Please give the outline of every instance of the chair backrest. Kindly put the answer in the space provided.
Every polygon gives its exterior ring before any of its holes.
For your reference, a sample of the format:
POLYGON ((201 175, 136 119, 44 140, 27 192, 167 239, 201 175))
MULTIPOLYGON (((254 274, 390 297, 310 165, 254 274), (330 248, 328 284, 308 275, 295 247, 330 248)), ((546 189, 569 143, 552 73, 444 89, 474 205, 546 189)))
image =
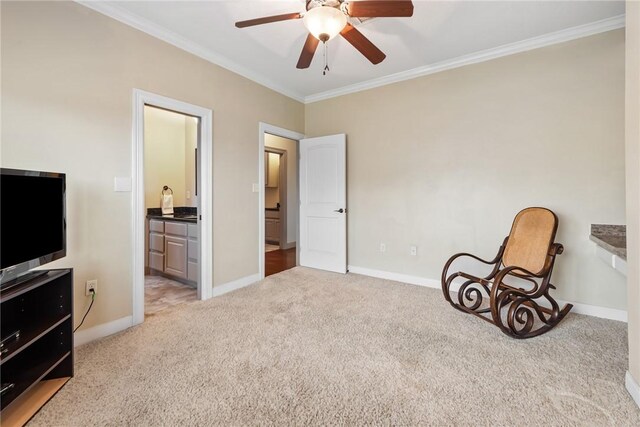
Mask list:
POLYGON ((533 273, 539 274, 543 272, 550 247, 554 242, 558 221, 557 216, 550 210, 538 207, 530 207, 519 212, 515 217, 502 259, 504 267, 516 266, 521 267, 533 273))

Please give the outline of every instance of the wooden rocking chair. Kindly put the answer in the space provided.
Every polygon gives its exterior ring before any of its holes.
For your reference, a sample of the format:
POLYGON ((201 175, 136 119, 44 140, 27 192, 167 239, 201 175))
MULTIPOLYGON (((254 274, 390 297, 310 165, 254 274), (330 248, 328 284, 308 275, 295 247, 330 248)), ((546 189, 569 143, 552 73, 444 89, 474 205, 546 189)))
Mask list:
POLYGON ((557 216, 547 208, 531 207, 523 210, 516 215, 509 235, 504 241, 494 259, 489 262, 467 253, 459 253, 450 258, 445 265, 442 275, 442 289, 446 300, 455 308, 461 311, 473 314, 496 325, 506 334, 515 338, 530 338, 547 332, 559 323, 573 307, 569 303, 560 311, 558 304, 549 294, 549 289, 556 289, 550 282, 556 255, 563 253, 563 245, 554 242, 558 224, 557 216), (448 273, 453 261, 461 257, 470 257, 482 263, 494 266, 486 277, 478 277, 462 272, 448 273), (457 291, 457 296, 452 295, 452 283, 457 278, 465 279, 457 291), (525 283, 524 287, 506 284, 505 279, 516 280, 521 284, 525 283), (483 304, 483 295, 489 296, 489 305, 483 304), (551 307, 540 305, 541 299, 546 299, 551 307))

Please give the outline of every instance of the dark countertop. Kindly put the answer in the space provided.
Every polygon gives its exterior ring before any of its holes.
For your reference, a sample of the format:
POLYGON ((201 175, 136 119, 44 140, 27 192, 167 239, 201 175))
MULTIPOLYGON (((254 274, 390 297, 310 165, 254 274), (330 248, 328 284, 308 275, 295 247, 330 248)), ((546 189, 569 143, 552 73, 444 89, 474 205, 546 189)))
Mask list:
POLYGON ((152 214, 148 214, 146 219, 155 219, 173 221, 180 222, 197 223, 197 215, 184 214, 164 215, 152 214))
POLYGON ((277 208, 270 207, 266 207, 265 210, 270 211, 279 211, 279 208, 275 207, 277 208))
POLYGON ((174 215, 162 215, 162 210, 159 208, 147 208, 147 219, 154 219, 174 221, 182 222, 197 223, 197 207, 174 207, 174 215))
POLYGON ((591 233, 589 238, 599 246, 625 260, 626 260, 626 225, 591 224, 591 233))

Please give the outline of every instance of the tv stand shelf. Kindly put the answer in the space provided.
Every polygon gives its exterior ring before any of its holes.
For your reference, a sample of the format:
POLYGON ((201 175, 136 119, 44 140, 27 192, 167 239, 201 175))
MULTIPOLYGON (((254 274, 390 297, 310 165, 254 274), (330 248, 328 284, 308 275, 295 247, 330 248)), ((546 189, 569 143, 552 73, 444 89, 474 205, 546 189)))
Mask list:
POLYGON ((3 393, 0 397, 2 426, 22 426, 73 376, 73 281, 71 268, 63 270, 50 270, 46 273, 0 291, 0 306, 2 344, 0 348, 0 375, 3 393))

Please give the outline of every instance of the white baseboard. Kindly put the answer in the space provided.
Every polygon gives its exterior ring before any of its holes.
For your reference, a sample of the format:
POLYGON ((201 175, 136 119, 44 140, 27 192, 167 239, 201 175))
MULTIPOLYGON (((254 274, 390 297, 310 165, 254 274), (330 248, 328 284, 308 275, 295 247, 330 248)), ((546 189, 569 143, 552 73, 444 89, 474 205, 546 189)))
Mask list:
POLYGON ((105 323, 86 329, 80 330, 74 334, 74 348, 90 342, 116 333, 124 330, 132 326, 133 326, 133 316, 128 316, 109 322, 105 323))
POLYGON ((416 285, 440 289, 440 282, 436 280, 424 278, 417 276, 408 275, 384 271, 349 265, 347 270, 352 273, 389 280, 416 285))
POLYGON ((569 303, 573 305, 571 313, 581 314, 618 321, 627 323, 627 311, 605 307, 572 302, 558 300, 558 303, 562 309, 563 304, 569 303))
MULTIPOLYGON (((349 265, 348 268, 349 272, 362 275, 405 283, 433 288, 441 289, 441 284, 439 280, 430 279, 417 276, 408 275, 384 271, 349 265)), ((627 311, 616 309, 579 303, 557 300, 561 307, 566 303, 573 304, 572 313, 581 314, 624 322, 627 322, 627 311)))
POLYGON ((220 285, 214 286, 212 296, 214 297, 219 296, 232 291, 248 286, 260 280, 260 276, 258 273, 253 275, 248 276, 220 285))
POLYGON ((628 370, 625 376, 625 384, 626 388, 637 405, 640 407, 640 386, 635 380, 632 376, 628 370))
MULTIPOLYGON (((74 346, 76 347, 107 336, 111 335, 129 328, 133 325, 133 316, 129 316, 105 323, 86 329, 80 330, 74 334, 74 346)), ((257 282, 260 278, 259 274, 255 274, 218 286, 214 286, 212 295, 215 297, 241 288, 257 282)))

